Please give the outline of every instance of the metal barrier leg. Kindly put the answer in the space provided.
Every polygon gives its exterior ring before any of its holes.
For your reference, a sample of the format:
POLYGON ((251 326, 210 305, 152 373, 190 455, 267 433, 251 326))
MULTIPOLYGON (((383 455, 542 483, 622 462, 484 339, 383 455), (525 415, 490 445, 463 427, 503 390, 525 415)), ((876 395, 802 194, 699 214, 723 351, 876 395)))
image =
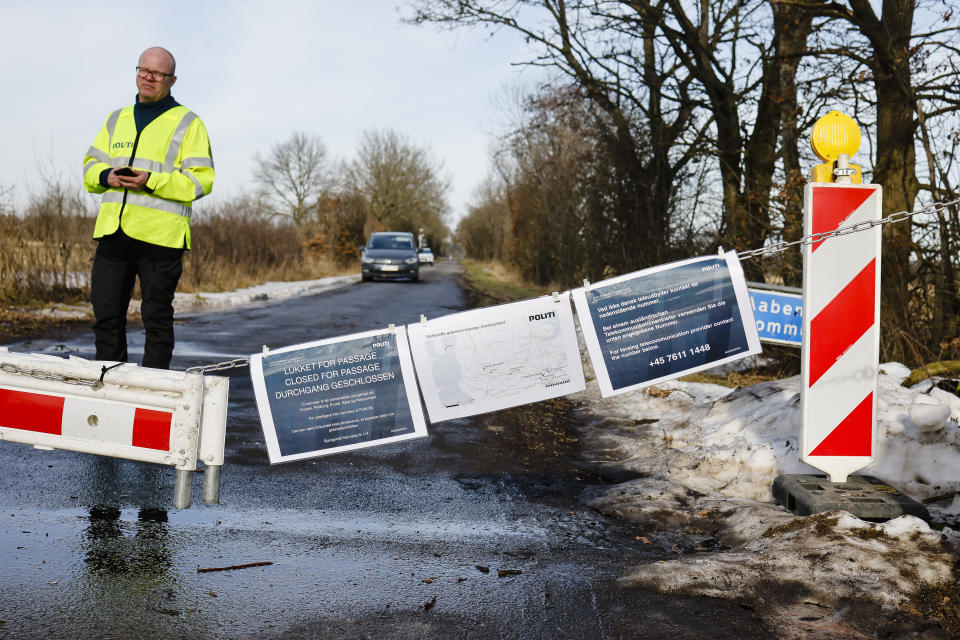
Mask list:
POLYGON ((189 508, 191 503, 192 481, 193 471, 177 469, 176 472, 174 492, 174 507, 178 509, 184 509, 189 508))
POLYGON ((204 469, 203 499, 206 504, 215 504, 219 503, 221 465, 207 465, 204 469))

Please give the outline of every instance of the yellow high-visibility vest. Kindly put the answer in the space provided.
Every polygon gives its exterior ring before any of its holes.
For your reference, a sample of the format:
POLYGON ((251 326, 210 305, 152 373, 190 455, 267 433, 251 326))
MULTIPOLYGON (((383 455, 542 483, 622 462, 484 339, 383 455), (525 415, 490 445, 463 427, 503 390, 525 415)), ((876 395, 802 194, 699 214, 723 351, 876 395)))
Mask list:
POLYGON ((92 237, 97 238, 112 234, 121 226, 126 235, 149 243, 172 248, 190 248, 190 227, 191 203, 211 192, 215 174, 208 134, 200 118, 183 106, 173 107, 157 117, 144 128, 138 138, 132 105, 110 113, 84 159, 84 183, 88 192, 104 194, 92 237), (151 172, 146 185, 153 193, 146 190, 132 191, 120 188, 104 188, 98 179, 104 169, 124 166, 151 172))

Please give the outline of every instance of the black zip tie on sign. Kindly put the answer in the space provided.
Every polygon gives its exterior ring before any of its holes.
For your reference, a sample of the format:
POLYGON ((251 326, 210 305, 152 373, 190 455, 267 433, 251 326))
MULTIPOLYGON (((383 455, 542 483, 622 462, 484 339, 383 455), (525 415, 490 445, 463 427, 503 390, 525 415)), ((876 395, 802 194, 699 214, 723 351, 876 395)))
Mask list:
POLYGON ((115 368, 120 366, 125 363, 117 363, 108 367, 106 366, 102 366, 100 377, 96 384, 101 387, 104 383, 104 377, 107 372, 115 368))

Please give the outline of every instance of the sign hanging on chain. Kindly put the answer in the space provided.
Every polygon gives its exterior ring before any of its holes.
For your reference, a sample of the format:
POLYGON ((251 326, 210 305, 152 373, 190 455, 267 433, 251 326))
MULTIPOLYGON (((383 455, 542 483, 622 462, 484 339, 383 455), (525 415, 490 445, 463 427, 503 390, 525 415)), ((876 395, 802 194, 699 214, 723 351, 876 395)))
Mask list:
POLYGON ((255 395, 271 463, 297 460, 426 436, 427 432, 418 393, 405 330, 401 327, 356 334, 288 347, 250 356, 250 369, 255 395))
POLYGON ((603 397, 629 391, 759 353, 761 348, 741 266, 734 251, 718 256, 700 257, 651 268, 593 284, 572 292, 586 343, 603 397))
POLYGON ((408 332, 419 381, 430 420, 434 422, 473 415, 536 402, 584 390, 585 384, 577 335, 568 293, 564 293, 469 311, 408 325, 408 332))

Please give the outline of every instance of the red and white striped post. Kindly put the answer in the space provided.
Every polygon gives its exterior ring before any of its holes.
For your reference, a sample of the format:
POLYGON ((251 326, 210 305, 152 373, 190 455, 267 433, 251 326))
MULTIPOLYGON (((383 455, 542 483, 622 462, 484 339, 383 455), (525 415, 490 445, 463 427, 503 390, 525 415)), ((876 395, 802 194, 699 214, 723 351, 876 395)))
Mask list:
MULTIPOLYGON (((803 246, 803 272, 802 419, 801 449, 803 462, 827 473, 831 482, 845 482, 849 474, 871 463, 875 453, 879 356, 880 269, 881 229, 877 226, 865 231, 834 236, 803 246)), ((805 235, 829 232, 838 228, 881 219, 881 189, 879 185, 813 183, 805 188, 805 235)))

